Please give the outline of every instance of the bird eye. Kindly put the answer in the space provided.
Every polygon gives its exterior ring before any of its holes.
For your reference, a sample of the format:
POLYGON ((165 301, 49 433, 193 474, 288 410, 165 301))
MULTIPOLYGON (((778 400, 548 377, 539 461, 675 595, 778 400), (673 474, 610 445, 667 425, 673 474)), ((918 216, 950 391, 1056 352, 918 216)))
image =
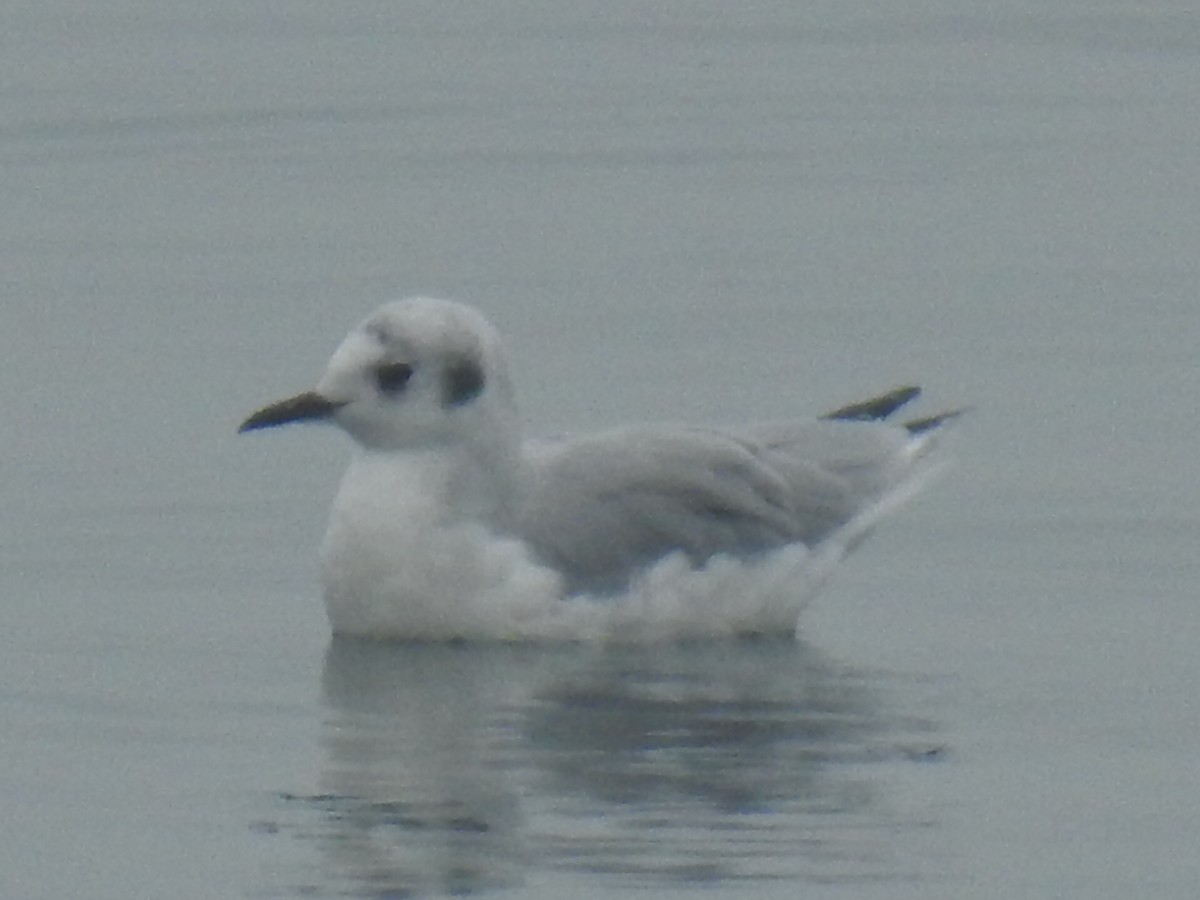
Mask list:
POLYGON ((392 395, 397 394, 405 388, 413 373, 413 369, 411 365, 401 362, 381 364, 375 370, 375 378, 380 391, 385 394, 392 395))

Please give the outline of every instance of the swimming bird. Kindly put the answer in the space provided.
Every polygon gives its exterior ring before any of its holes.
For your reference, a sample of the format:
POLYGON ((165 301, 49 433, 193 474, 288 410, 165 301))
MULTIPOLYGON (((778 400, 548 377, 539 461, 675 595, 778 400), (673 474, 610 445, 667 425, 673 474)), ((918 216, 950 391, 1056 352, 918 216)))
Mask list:
POLYGON ((343 340, 314 389, 260 409, 240 424, 240 433, 303 421, 332 421, 357 445, 333 504, 320 556, 326 608, 334 633, 387 639, 619 638, 633 640, 794 630, 803 603, 841 557, 861 541, 881 517, 921 488, 933 468, 925 461, 934 437, 955 412, 892 424, 885 420, 920 393, 906 386, 812 419, 784 420, 728 429, 662 424, 631 425, 584 436, 523 440, 514 393, 499 334, 477 309, 449 300, 414 298, 384 304, 343 340))

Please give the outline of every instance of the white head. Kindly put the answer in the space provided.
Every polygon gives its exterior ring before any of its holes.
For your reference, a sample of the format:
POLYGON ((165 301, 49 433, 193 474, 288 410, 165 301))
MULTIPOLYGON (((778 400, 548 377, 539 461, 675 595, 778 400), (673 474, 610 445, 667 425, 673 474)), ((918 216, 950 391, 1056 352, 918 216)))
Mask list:
POLYGON ((345 429, 363 448, 372 451, 402 451, 463 446, 484 453, 516 449, 518 429, 514 399, 499 336, 482 315, 464 304, 428 298, 415 298, 385 304, 348 335, 332 357, 316 389, 263 408, 248 418, 238 430, 247 431, 298 421, 328 419, 345 429))

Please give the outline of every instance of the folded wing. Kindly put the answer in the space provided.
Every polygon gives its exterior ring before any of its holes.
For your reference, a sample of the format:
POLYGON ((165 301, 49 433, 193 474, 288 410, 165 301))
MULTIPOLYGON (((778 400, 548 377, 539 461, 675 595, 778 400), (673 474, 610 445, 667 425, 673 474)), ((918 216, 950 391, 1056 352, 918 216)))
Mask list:
POLYGON ((662 426, 633 427, 542 445, 529 451, 529 493, 516 528, 544 561, 565 574, 571 591, 608 592, 622 589, 637 570, 676 550, 698 565, 718 553, 744 557, 797 541, 813 547, 859 513, 905 482, 928 439, 929 427, 915 431, 877 421, 917 394, 907 388, 836 411, 816 421, 768 423, 731 431, 662 426))

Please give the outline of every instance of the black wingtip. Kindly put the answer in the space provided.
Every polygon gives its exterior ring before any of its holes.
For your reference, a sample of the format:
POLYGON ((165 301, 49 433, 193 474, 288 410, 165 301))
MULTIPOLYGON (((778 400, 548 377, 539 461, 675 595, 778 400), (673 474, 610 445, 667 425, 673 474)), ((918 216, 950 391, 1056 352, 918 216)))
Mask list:
POLYGON ((824 415, 820 418, 831 420, 854 421, 876 421, 885 419, 901 407, 915 399, 922 392, 918 386, 903 386, 876 397, 840 408, 824 415))
POLYGON ((966 413, 968 409, 964 408, 904 422, 905 427, 911 435, 920 435, 936 429, 966 413))

